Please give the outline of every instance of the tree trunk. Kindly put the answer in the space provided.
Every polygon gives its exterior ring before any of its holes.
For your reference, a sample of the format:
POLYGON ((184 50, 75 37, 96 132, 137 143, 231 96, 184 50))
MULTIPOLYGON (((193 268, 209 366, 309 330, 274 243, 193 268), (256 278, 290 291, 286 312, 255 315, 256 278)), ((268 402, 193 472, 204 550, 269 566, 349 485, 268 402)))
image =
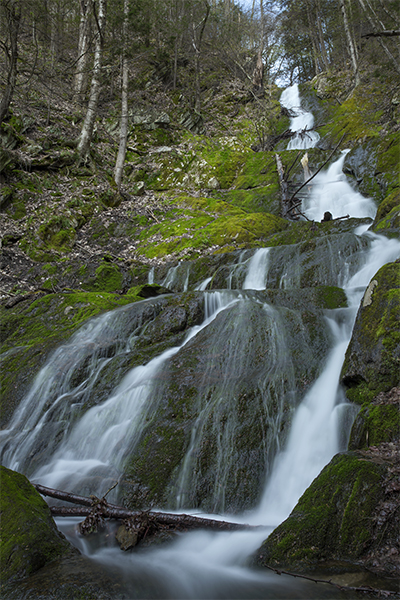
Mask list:
POLYGON ((347 16, 345 4, 345 0, 339 0, 339 2, 342 14, 345 33, 349 52, 352 64, 355 80, 355 86, 358 86, 360 82, 358 68, 357 55, 357 51, 351 33, 347 16))
MULTIPOLYGON (((85 158, 89 151, 96 116, 101 84, 100 79, 101 74, 102 52, 105 24, 106 0, 99 0, 98 5, 98 14, 95 13, 97 30, 95 38, 95 47, 93 71, 91 85, 88 107, 78 143, 78 151, 80 159, 85 158)), ((95 7, 93 2, 93 8, 95 12, 95 7)))
POLYGON ((124 11, 123 34, 122 63, 122 80, 121 103, 121 112, 120 133, 119 148, 115 166, 114 177, 118 190, 120 190, 122 180, 123 168, 125 160, 128 134, 128 85, 129 75, 127 53, 128 16, 129 8, 129 0, 124 0, 124 11))
POLYGON ((322 29, 320 1, 317 0, 316 17, 317 27, 319 40, 319 44, 323 63, 326 70, 329 70, 329 62, 322 29))
POLYGON ((5 46, 5 57, 7 68, 7 80, 3 96, 0 105, 0 125, 7 115, 16 84, 17 78, 18 41, 18 35, 21 19, 21 8, 18 2, 11 1, 6 4, 9 38, 9 47, 5 46))
POLYGON ((87 75, 89 52, 90 23, 89 0, 80 0, 80 22, 79 29, 78 52, 78 57, 76 63, 76 67, 74 81, 74 89, 75 99, 77 103, 82 103, 87 83, 87 75))
POLYGON ((192 27, 192 41, 195 52, 195 110, 200 113, 201 107, 201 91, 200 76, 201 66, 200 62, 201 56, 201 48, 202 40, 206 24, 209 16, 210 10, 210 6, 207 0, 204 0, 204 4, 206 12, 205 16, 200 23, 196 26, 193 18, 192 27), (196 32, 199 28, 199 33, 196 32))

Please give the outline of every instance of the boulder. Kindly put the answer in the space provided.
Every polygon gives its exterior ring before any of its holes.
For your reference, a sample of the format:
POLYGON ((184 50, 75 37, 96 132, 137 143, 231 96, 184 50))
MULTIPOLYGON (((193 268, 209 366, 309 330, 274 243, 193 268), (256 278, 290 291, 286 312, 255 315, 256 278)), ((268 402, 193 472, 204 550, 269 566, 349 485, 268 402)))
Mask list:
POLYGON ((305 492, 287 520, 280 524, 254 555, 253 562, 257 565, 308 573, 329 572, 338 573, 367 568, 379 574, 392 577, 400 575, 400 562, 397 547, 397 534, 400 522, 400 489, 398 483, 399 467, 395 457, 399 450, 393 445, 378 452, 353 452, 336 455, 305 492))
POLYGON ((47 504, 24 475, 10 470, 4 467, 0 467, 1 489, 1 523, 0 554, 2 567, 0 578, 1 583, 31 575, 52 561, 68 555, 72 555, 76 553, 64 537, 57 529, 47 504))

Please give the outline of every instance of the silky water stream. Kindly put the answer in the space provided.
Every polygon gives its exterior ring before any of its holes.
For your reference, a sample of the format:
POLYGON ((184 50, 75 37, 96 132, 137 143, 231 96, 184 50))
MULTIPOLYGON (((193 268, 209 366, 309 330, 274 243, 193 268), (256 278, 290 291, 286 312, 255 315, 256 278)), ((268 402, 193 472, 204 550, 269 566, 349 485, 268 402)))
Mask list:
MULTIPOLYGON (((105 567, 116 570, 126 598, 202 599, 345 598, 352 597, 330 587, 248 568, 245 562, 275 527, 290 514, 298 499, 320 471, 338 451, 346 449, 349 431, 357 409, 347 403, 339 385, 339 374, 359 303, 366 287, 379 267, 400 257, 400 242, 369 233, 365 225, 352 232, 350 248, 332 267, 336 283, 346 290, 349 308, 326 311, 325 319, 330 348, 319 369, 319 375, 296 407, 292 406, 292 423, 286 440, 281 438, 283 406, 268 420, 272 434, 264 446, 267 480, 258 482, 260 490, 258 506, 241 514, 220 516, 225 507, 230 474, 235 469, 234 440, 238 426, 233 414, 227 426, 213 432, 218 438, 212 506, 219 514, 213 517, 266 526, 257 532, 214 533, 202 531, 181 535, 169 544, 124 554, 116 547, 93 549, 85 539, 71 535, 71 523, 64 521, 58 524, 82 552, 105 567)), ((272 398, 269 388, 282 404, 295 394, 293 372, 282 315, 262 294, 272 285, 286 291, 299 285, 299 276, 284 271, 285 248, 264 249, 242 256, 239 267, 244 273, 236 289, 205 291, 211 281, 210 277, 195 287, 204 297, 204 322, 189 329, 184 340, 144 364, 128 370, 105 400, 84 410, 113 356, 127 354, 143 325, 140 313, 125 307, 93 319, 52 355, 37 377, 29 393, 16 412, 7 430, 0 432, 0 447, 3 465, 23 472, 44 485, 73 491, 90 473, 107 482, 89 492, 100 495, 106 491, 110 479, 119 477, 118 467, 134 449, 141 431, 156 405, 148 400, 156 393, 155 383, 161 370, 181 352, 202 336, 209 335, 210 347, 217 346, 221 331, 217 325, 224 318, 223 327, 231 327, 229 318, 243 321, 254 305, 268 323, 270 352, 261 373, 255 374, 265 415, 272 398), (84 365, 85 376, 76 380, 77 364, 84 365), (285 381, 278 373, 285 368, 285 381)), ((194 461, 210 411, 218 415, 221 402, 230 403, 238 393, 240 380, 249 366, 243 358, 236 357, 238 344, 249 345, 263 325, 257 324, 247 334, 240 332, 232 351, 227 343, 225 363, 221 367, 220 399, 207 392, 211 399, 206 406, 200 405, 188 447, 175 482, 175 495, 168 508, 183 512, 200 512, 187 500, 197 484, 194 461), (232 384, 232 363, 237 371, 237 384, 232 384)), ((325 210, 324 199, 329 188, 329 210, 358 217, 374 216, 373 203, 352 190, 342 174, 343 155, 317 181, 302 209, 309 218, 319 219, 325 210)), ((284 101, 289 108, 298 101, 295 88, 284 101)), ((226 288, 233 287, 236 265, 232 265, 226 288)), ((143 301, 148 312, 157 310, 154 301, 143 301)), ((184 290, 189 288, 189 267, 185 265, 184 290)), ((171 283, 178 273, 176 268, 162 283, 171 283)), ((331 285, 330 276, 322 285, 331 285)), ((203 380, 212 372, 206 369, 203 380)), ((257 343, 266 343, 262 336, 257 343)))

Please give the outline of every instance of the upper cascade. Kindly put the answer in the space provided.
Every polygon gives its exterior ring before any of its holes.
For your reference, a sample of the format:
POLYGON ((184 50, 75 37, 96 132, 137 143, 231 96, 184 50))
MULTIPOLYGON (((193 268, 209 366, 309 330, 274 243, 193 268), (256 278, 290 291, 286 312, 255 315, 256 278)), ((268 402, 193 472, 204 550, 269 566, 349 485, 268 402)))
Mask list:
POLYGON ((291 139, 288 144, 287 149, 306 149, 315 147, 320 138, 319 134, 312 130, 314 119, 312 113, 308 112, 301 107, 301 102, 299 93, 298 84, 294 84, 284 90, 280 98, 281 105, 288 109, 293 116, 291 119, 290 130, 297 133, 291 139))

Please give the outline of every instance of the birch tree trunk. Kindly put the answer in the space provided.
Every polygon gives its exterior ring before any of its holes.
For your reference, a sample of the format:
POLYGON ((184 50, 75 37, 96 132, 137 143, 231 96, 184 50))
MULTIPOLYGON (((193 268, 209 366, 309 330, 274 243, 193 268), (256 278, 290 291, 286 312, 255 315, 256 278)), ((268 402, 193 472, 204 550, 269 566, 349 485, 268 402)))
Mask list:
POLYGON ((355 86, 358 86, 360 82, 358 69, 357 52, 350 29, 345 5, 345 0, 339 0, 339 2, 342 14, 345 33, 349 52, 352 64, 355 80, 355 86))
POLYGON ((125 160, 128 134, 128 85, 129 77, 127 53, 127 40, 128 24, 129 0, 124 0, 124 11, 123 34, 122 61, 122 80, 121 103, 121 112, 120 131, 119 148, 114 173, 114 179, 118 189, 120 190, 122 180, 123 168, 125 160))
MULTIPOLYGON (((87 111, 77 146, 79 157, 81 160, 86 157, 89 151, 90 145, 92 139, 94 124, 97 112, 98 100, 100 92, 100 81, 102 57, 102 52, 105 24, 106 0, 98 0, 98 12, 95 16, 97 30, 95 38, 95 46, 93 70, 90 93, 87 111)), ((93 8, 95 13, 95 6, 93 2, 93 8)))
POLYGON ((82 102, 87 82, 87 69, 88 69, 90 26, 89 0, 80 0, 80 22, 79 29, 78 52, 74 81, 74 89, 75 99, 78 103, 82 102))
POLYGON ((8 28, 9 44, 3 44, 5 53, 5 60, 7 68, 7 79, 2 99, 0 103, 0 125, 7 115, 14 91, 16 85, 17 77, 18 41, 18 35, 21 18, 21 11, 19 3, 10 1, 5 6, 7 13, 7 22, 8 28))

